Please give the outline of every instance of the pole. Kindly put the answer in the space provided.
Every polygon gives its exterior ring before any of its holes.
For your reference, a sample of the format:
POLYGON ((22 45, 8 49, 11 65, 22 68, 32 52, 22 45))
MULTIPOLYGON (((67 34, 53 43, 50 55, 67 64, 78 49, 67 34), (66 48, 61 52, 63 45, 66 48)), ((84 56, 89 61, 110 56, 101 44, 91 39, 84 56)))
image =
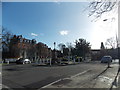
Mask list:
POLYGON ((120 48, 118 46, 118 53, 119 65, 119 69, 118 69, 120 72, 120 48))
POLYGON ((52 65, 51 62, 51 57, 50 60, 50 67, 52 65))
POLYGON ((9 64, 9 60, 8 59, 7 64, 9 64))
POLYGON ((56 41, 55 43, 54 41, 54 51, 55 49, 56 41))
POLYGON ((53 49, 54 53, 54 54, 53 58, 55 64, 56 58, 56 49, 55 51, 56 42, 54 42, 54 51, 53 49))
POLYGON ((69 45, 69 61, 70 63, 71 51, 71 42, 69 45))

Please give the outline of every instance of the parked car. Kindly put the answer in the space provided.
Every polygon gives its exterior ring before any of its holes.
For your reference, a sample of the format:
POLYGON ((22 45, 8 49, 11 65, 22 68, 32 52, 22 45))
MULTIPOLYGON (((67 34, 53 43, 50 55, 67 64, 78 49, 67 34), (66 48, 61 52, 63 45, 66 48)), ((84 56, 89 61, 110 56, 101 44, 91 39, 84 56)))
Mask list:
POLYGON ((112 57, 110 56, 103 56, 101 60, 101 63, 105 63, 112 62, 112 57))
POLYGON ((25 59, 21 58, 15 62, 17 63, 15 64, 28 64, 32 62, 28 59, 25 59))
POLYGON ((76 60, 74 61, 78 62, 82 62, 83 58, 81 57, 77 57, 75 58, 76 60))
POLYGON ((5 60, 4 58, 4 63, 15 63, 18 58, 6 58, 5 60))

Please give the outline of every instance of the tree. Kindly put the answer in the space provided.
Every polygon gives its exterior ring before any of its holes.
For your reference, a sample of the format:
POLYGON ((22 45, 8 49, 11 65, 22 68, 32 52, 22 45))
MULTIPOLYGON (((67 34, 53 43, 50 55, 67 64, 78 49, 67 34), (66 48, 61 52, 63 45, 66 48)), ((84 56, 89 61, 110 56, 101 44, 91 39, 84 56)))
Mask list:
POLYGON ((9 51, 10 43, 11 38, 13 37, 12 33, 5 28, 2 28, 2 51, 4 52, 9 51))
MULTIPOLYGON (((2 31, 0 34, 0 53, 2 50, 2 31)), ((0 29, 2 29, 1 26, 0 29)))
POLYGON ((58 44, 58 46, 61 51, 61 53, 63 53, 63 49, 66 48, 66 45, 62 43, 58 44))
POLYGON ((71 51, 73 47, 72 43, 68 42, 67 41, 67 46, 69 50, 70 51, 71 51))
POLYGON ((75 55, 75 50, 73 45, 71 44, 73 43, 67 42, 68 54, 70 60, 70 57, 75 55))
POLYGON ((6 29, 7 28, 2 27, 2 33, 1 37, 2 47, 2 58, 5 58, 10 56, 12 54, 8 53, 10 52, 10 48, 11 44, 10 43, 11 39, 13 36, 11 32, 6 29))
POLYGON ((115 39, 112 37, 107 39, 105 44, 112 49, 114 49, 116 47, 116 43, 117 43, 115 39))
MULTIPOLYGON (((117 5, 119 5, 119 2, 120 0, 96 0, 91 2, 90 2, 87 8, 87 9, 89 12, 88 16, 91 17, 89 16, 94 16, 95 18, 96 19, 102 17, 100 16, 107 12, 109 12, 115 8, 117 8, 117 5)), ((105 20, 107 20, 106 18, 105 20)))
POLYGON ((76 55, 81 57, 81 55, 84 59, 85 58, 85 54, 89 53, 90 51, 90 47, 91 49, 90 43, 86 41, 87 40, 80 38, 82 39, 76 40, 75 45, 75 51, 76 55))

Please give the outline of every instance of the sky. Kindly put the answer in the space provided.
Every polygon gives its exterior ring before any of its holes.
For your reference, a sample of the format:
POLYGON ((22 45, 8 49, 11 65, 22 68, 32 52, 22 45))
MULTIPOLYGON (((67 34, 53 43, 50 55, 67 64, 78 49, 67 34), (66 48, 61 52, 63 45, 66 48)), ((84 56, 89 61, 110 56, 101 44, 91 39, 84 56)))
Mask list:
POLYGON ((53 44, 55 41, 57 45, 60 43, 65 43, 70 42, 74 44, 75 40, 78 40, 79 38, 83 38, 90 42, 92 49, 99 49, 100 47, 101 42, 105 42, 107 38, 115 36, 115 35, 117 31, 117 20, 116 18, 112 18, 111 20, 111 17, 115 17, 118 15, 111 13, 113 14, 109 14, 110 17, 108 17, 108 15, 104 15, 99 21, 95 22, 91 22, 91 18, 89 17, 88 16, 88 12, 84 11, 84 9, 88 6, 88 2, 3 2, 2 5, 2 26, 6 28, 14 34, 19 35, 24 35, 22 36, 28 39, 36 39, 38 43, 39 42, 42 42, 46 44, 50 47, 53 48, 53 44), (106 17, 109 19, 108 21, 104 22, 103 21, 106 17))

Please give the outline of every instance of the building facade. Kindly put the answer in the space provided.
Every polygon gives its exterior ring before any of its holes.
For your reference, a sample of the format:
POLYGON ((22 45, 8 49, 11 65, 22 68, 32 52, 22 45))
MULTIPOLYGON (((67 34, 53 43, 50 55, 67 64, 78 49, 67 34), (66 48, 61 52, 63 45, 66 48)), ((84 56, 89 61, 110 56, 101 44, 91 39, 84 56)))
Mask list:
POLYGON ((31 60, 33 62, 41 58, 50 58, 52 57, 52 53, 51 48, 47 48, 49 47, 45 44, 40 42, 38 43, 37 44, 35 39, 30 40, 22 37, 22 35, 18 35, 18 36, 15 35, 11 38, 10 43, 7 52, 4 52, 3 50, 3 58, 27 58, 31 60))

